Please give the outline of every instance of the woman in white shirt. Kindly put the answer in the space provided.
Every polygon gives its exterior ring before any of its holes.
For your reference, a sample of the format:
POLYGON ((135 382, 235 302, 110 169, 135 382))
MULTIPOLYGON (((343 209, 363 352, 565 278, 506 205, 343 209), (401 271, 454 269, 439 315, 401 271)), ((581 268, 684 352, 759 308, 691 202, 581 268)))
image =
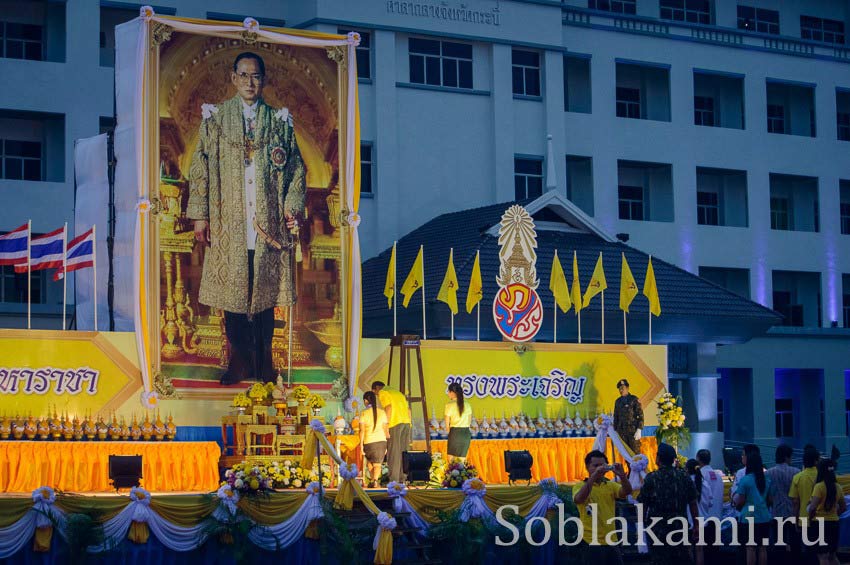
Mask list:
POLYGON ((365 458, 369 465, 371 478, 368 487, 379 487, 383 462, 387 452, 387 438, 389 437, 387 416, 383 409, 377 407, 376 395, 371 391, 366 391, 363 396, 364 402, 367 408, 360 414, 360 440, 365 458))
POLYGON ((472 416, 472 408, 469 403, 465 402, 462 388, 459 383, 455 382, 449 385, 447 393, 450 400, 445 407, 445 421, 448 432, 447 452, 450 457, 465 459, 468 452, 471 440, 471 434, 469 428, 472 416))

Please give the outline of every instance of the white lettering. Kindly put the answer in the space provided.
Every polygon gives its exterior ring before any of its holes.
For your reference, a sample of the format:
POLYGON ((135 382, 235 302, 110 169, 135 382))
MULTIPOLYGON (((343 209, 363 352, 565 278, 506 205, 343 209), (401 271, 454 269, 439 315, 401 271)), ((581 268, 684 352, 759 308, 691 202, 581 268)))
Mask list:
POLYGON ((527 520, 525 528, 525 534, 526 540, 530 545, 539 547, 540 546, 548 544, 551 534, 551 528, 549 522, 545 517, 540 516, 536 516, 527 520), (536 520, 543 524, 544 536, 540 542, 536 542, 533 537, 533 525, 536 520))
MULTIPOLYGON (((513 537, 510 541, 505 542, 497 535, 495 540, 496 546, 510 546, 515 544, 519 539, 520 533, 516 526, 504 518, 503 513, 506 509, 510 510, 515 514, 519 512, 519 507, 515 505, 505 505, 498 508, 495 515, 498 523, 508 529, 513 537)), ((528 537, 527 530, 526 531, 527 538, 528 537)), ((547 542, 548 540, 548 533, 547 535, 547 542)))
POLYGON ((577 546, 583 541, 583 524, 579 517, 573 516, 565 519, 564 506, 561 502, 556 505, 558 510, 559 544, 561 546, 577 546), (577 531, 576 539, 568 543, 565 538, 565 528, 568 522, 575 524, 577 531))
POLYGON ((48 366, 39 368, 19 367, 0 367, 0 394, 14 395, 20 392, 26 395, 43 395, 51 392, 58 395, 64 394, 76 395, 84 391, 89 395, 96 395, 100 372, 98 370, 87 367, 73 368, 57 368, 48 366), (84 382, 88 383, 84 387, 84 382))
POLYGON ((563 371, 559 369, 552 369, 548 376, 533 376, 525 377, 518 375, 486 375, 470 374, 466 375, 450 374, 445 379, 446 386, 452 383, 460 383, 466 396, 474 396, 480 398, 514 398, 518 397, 545 398, 563 398, 573 405, 580 404, 584 401, 584 395, 587 378, 569 376, 563 371))

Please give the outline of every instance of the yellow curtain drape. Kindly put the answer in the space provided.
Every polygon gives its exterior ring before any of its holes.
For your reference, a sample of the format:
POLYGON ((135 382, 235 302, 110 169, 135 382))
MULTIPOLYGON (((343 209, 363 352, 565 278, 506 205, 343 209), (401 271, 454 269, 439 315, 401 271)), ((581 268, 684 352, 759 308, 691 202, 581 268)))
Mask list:
MULTIPOLYGON (((507 484, 508 476, 504 469, 504 450, 528 450, 534 459, 532 470, 533 481, 538 482, 544 478, 553 477, 559 482, 577 482, 587 477, 583 457, 593 449, 594 438, 528 438, 522 439, 488 440, 472 440, 466 460, 476 467, 482 480, 488 484, 507 484)), ((655 470, 655 454, 658 444, 653 436, 641 440, 641 450, 650 460, 649 470, 655 470)), ((443 440, 431 441, 432 451, 439 451, 447 458, 447 442, 443 440)), ((607 452, 611 459, 611 449, 609 441, 607 452)), ((623 461, 619 456, 616 460, 623 461)))
POLYGON ((218 466, 220 448, 216 442, 68 442, 59 445, 54 442, 22 441, 0 442, 0 470, 7 471, 0 473, 0 492, 29 492, 46 485, 68 492, 104 492, 112 490, 108 477, 108 455, 143 455, 142 486, 150 491, 159 492, 194 491, 213 491, 219 485, 218 466))
POLYGON ((210 515, 219 504, 217 499, 213 497, 200 497, 196 495, 171 495, 151 497, 151 508, 156 514, 181 527, 193 527, 210 515))
POLYGON ((20 520, 33 506, 33 500, 29 496, 23 497, 6 498, 0 499, 0 528, 4 528, 20 520))
POLYGON ((304 502, 307 495, 304 489, 290 492, 272 493, 268 497, 248 498, 242 498, 238 504, 239 508, 250 518, 261 525, 273 525, 287 520, 292 517, 304 502))

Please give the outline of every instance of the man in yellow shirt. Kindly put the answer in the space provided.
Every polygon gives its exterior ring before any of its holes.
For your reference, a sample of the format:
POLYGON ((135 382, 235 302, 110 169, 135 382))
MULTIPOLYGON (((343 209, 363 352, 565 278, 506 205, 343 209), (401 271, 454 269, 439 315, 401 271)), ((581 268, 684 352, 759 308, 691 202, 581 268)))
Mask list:
POLYGON ((379 401, 387 416, 389 431, 387 450, 387 461, 390 481, 405 481, 406 477, 402 471, 402 453, 408 450, 411 440, 411 423, 410 412, 406 397, 399 391, 387 386, 382 381, 375 381, 372 386, 372 390, 377 396, 379 401))
POLYGON ((793 477, 788 496, 792 500, 794 507, 795 515, 800 518, 804 518, 808 517, 807 507, 810 501, 817 477, 817 465, 820 458, 820 453, 814 446, 808 445, 804 448, 803 459, 803 465, 804 469, 793 477))
POLYGON ((579 512, 583 527, 582 545, 586 563, 597 565, 622 565, 622 559, 618 545, 609 545, 608 534, 616 530, 616 522, 613 520, 616 514, 615 500, 625 498, 632 492, 632 487, 622 466, 618 463, 610 466, 606 455, 600 451, 594 450, 586 455, 585 462, 589 477, 573 487, 573 500, 579 512), (610 481, 604 477, 610 470, 620 479, 619 483, 610 481), (594 520, 596 524, 595 538, 593 528, 594 520))

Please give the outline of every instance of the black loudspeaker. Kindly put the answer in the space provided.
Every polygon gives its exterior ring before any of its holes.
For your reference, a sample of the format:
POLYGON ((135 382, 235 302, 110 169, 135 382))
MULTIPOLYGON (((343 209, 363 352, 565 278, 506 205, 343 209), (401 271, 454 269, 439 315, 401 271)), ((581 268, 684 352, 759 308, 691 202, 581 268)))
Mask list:
POLYGON ((402 453, 402 463, 403 471, 409 482, 426 482, 430 480, 430 469, 432 461, 429 453, 424 451, 406 451, 402 453))
POLYGON ((126 456, 109 455, 108 467, 109 477, 115 489, 124 488, 129 488, 140 485, 140 480, 142 477, 142 455, 126 456))
POLYGON ((531 469, 533 465, 533 458, 529 451, 525 450, 519 451, 509 451, 504 451, 505 469, 509 476, 509 483, 519 480, 525 480, 530 482, 532 477, 531 473, 531 469))

